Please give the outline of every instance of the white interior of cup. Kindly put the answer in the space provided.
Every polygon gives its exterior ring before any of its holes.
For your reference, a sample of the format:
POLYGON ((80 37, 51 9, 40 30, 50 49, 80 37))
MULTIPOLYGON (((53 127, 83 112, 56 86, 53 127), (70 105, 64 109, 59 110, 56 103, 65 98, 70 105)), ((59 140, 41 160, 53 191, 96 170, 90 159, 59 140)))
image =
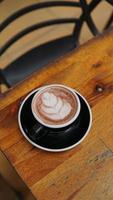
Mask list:
POLYGON ((53 85, 49 85, 45 86, 38 91, 34 96, 32 101, 31 106, 32 113, 36 120, 41 124, 47 127, 52 128, 56 128, 54 129, 59 128, 63 128, 71 124, 76 120, 79 115, 81 107, 80 102, 80 101, 77 94, 69 87, 59 84, 51 84, 53 85), (60 87, 66 89, 73 94, 73 97, 74 95, 77 102, 77 110, 73 118, 67 122, 65 123, 54 125, 52 125, 48 123, 48 124, 42 121, 37 115, 34 110, 34 106, 33 106, 36 102, 37 96, 42 93, 45 89, 50 88, 53 87, 60 87))

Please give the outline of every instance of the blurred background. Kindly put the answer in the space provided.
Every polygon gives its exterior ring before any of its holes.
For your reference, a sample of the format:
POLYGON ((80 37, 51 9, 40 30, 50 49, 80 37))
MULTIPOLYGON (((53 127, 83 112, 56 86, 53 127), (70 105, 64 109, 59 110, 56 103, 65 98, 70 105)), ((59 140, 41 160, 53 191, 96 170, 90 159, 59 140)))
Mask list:
MULTIPOLYGON (((6 67, 7 65, 27 51, 29 49, 31 49, 36 46, 46 42, 52 39, 71 33, 73 29, 74 25, 72 24, 66 24, 58 26, 60 25, 51 26, 43 29, 37 30, 27 35, 12 45, 0 58, 0 68, 2 69, 6 67)), ((69 17, 78 17, 78 19, 81 14, 81 8, 57 7, 56 8, 53 7, 40 10, 36 10, 25 15, 21 17, 16 20, 5 29, 0 35, 0 46, 2 46, 11 38, 17 33, 25 28, 38 22, 41 22, 45 20, 51 19, 55 19, 69 17)), ((5 19, 16 11, 26 6, 31 5, 38 2, 46 2, 49 0, 20 0, 22 1, 14 0, 1 0, 0 3, 0 22, 4 21, 5 19)), ((92 13, 91 15, 93 19, 99 30, 101 32, 103 28, 107 22, 111 14, 113 9, 111 5, 106 1, 102 0, 96 7, 92 13)), ((80 44, 81 44, 93 37, 93 36, 89 29, 88 28, 86 23, 84 23, 82 29, 80 37, 80 44)), ((2 86, 2 92, 6 91, 7 89, 6 87, 2 86)), ((86 0, 89 4, 92 0, 86 0)), ((74 2, 78 2, 80 0, 73 0, 74 2)))
MULTIPOLYGON (((25 53, 29 49, 31 49, 36 46, 46 42, 52 39, 71 33, 73 29, 73 24, 69 25, 54 26, 35 31, 27 35, 10 47, 0 58, 0 68, 3 69, 10 63, 17 58, 25 53)), ((79 17, 81 14, 81 8, 65 8, 47 8, 43 10, 34 11, 22 17, 15 21, 4 30, 0 35, 0 47, 4 45, 7 41, 17 33, 23 29, 29 26, 38 22, 42 22, 43 20, 54 19, 69 17, 79 17)), ((1 152, 0 155, 0 174, 1 172, 0 181, 0 200, 15 200, 19 198, 17 192, 22 191, 25 200, 30 200, 34 199, 29 191, 28 191, 26 186, 21 181, 16 173, 10 165, 7 160, 1 152)), ((26 6, 31 5, 38 2, 45 2, 45 0, 20 0, 22 1, 16 0, 0 0, 0 23, 13 13, 18 10, 26 6)), ((102 0, 94 10, 91 15, 98 28, 101 32, 103 28, 106 24, 108 20, 111 15, 113 8, 107 1, 102 0)), ((80 44, 82 44, 91 38, 94 37, 89 30, 86 23, 84 23, 82 29, 80 37, 80 44)), ((5 92, 8 88, 2 85, 2 92, 5 92)), ((92 0, 87 0, 88 4, 92 0)), ((80 1, 78 0, 72 0, 75 1, 80 1)), ((23 199, 20 197, 21 200, 23 199)))

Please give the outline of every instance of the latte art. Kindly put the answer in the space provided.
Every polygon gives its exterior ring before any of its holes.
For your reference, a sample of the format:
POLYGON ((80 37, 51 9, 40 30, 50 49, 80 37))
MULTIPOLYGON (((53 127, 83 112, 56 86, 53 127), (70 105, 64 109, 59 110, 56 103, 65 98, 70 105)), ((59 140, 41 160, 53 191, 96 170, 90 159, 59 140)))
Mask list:
POLYGON ((78 108, 78 103, 76 98, 74 94, 66 88, 59 86, 50 86, 52 87, 43 88, 41 92, 39 91, 35 97, 33 101, 33 108, 32 106, 33 114, 34 112, 37 119, 40 123, 48 124, 54 126, 62 126, 62 125, 67 123, 73 119, 74 118, 78 108))
POLYGON ((46 92, 42 95, 41 99, 42 101, 41 108, 40 112, 41 110, 45 116, 49 119, 57 121, 55 120, 62 120, 67 116, 68 116, 72 108, 70 104, 71 103, 66 102, 66 100, 65 99, 61 99, 61 98, 54 95, 53 93, 46 92))

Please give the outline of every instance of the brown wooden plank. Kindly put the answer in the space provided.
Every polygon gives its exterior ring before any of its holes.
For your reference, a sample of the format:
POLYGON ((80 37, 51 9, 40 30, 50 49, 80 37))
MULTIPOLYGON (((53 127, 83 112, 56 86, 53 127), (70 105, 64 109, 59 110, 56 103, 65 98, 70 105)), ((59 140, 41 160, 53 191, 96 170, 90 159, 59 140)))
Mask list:
MULTIPOLYGON (((78 159, 74 158, 73 157, 73 162, 69 159, 66 164, 65 162, 65 167, 62 165, 36 184, 32 189, 35 195, 40 199, 47 200, 51 199, 56 200, 56 199, 63 200, 73 200, 78 199, 76 200, 82 199, 84 200, 89 199, 87 200, 96 199, 107 199, 112 200, 113 198, 113 190, 112 186, 113 180, 113 175, 112 177, 113 170, 112 165, 113 167, 113 153, 107 150, 103 149, 103 148, 99 142, 96 146, 94 143, 97 153, 95 156, 95 151, 94 149, 93 156, 92 160, 89 160, 90 153, 87 159, 85 156, 87 155, 80 156, 78 159)), ((91 145, 89 151, 91 152, 91 145)))
POLYGON ((101 200, 106 199, 113 200, 113 191, 112 187, 113 181, 113 144, 112 140, 113 136, 113 32, 111 32, 90 42, 83 46, 75 52, 63 58, 46 69, 44 69, 30 78, 22 84, 5 94, 4 98, 1 99, 0 126, 0 146, 2 150, 19 174, 20 176, 32 191, 38 200, 73 200, 77 199, 88 200, 97 199, 101 200), (49 153, 35 148, 27 142, 20 132, 17 119, 18 111, 21 101, 29 91, 38 86, 49 83, 62 83, 75 88, 85 96, 91 106, 93 114, 93 124, 90 132, 86 139, 77 147, 69 151, 60 153, 49 153))
POLYGON ((51 199, 56 200, 56 199, 63 200, 70 200, 82 198, 83 200, 90 199, 103 199, 103 194, 105 198, 108 193, 108 199, 112 199, 113 195, 113 189, 109 186, 112 184, 113 174, 113 153, 111 147, 107 146, 105 141, 103 141, 102 135, 105 135, 112 139, 113 135, 113 125, 112 120, 106 122, 106 118, 102 114, 103 110, 107 115, 109 114, 110 119, 112 119, 113 111, 111 112, 112 105, 113 101, 111 103, 111 96, 113 98, 113 93, 108 98, 103 99, 100 107, 100 102, 95 106, 93 108, 93 125, 89 135, 84 142, 80 145, 81 147, 78 152, 73 154, 70 158, 67 159, 54 170, 49 173, 43 178, 31 187, 34 193, 40 199, 47 200, 51 199), (96 190, 97 187, 100 187, 100 189, 96 190), (107 186, 107 194, 105 192, 107 186), (88 188, 92 189, 90 192, 88 188), (94 193, 91 191, 94 190, 94 193), (109 104, 109 109, 108 107, 109 104), (46 192, 46 197, 45 195, 46 192))

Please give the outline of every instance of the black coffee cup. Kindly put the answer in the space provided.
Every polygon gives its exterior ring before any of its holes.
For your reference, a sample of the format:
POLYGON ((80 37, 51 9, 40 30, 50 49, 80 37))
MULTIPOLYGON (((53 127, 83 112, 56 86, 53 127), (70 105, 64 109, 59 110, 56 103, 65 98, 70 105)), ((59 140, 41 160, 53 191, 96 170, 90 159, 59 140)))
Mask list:
MULTIPOLYGON (((32 131, 32 135, 33 135, 40 139, 46 135, 52 128, 53 132, 58 133, 60 130, 60 132, 64 131, 74 124, 74 125, 78 123, 78 120, 80 112, 81 107, 79 98, 75 91, 73 89, 63 85, 57 84, 51 84, 53 85, 49 85, 45 86, 37 91, 32 100, 31 107, 32 113, 37 122, 37 124, 35 124, 31 131, 32 131), (73 117, 68 121, 66 123, 56 124, 52 124, 46 123, 37 115, 36 110, 34 105, 35 105, 40 94, 41 94, 45 91, 49 89, 51 89, 51 87, 54 91, 54 88, 64 89, 68 92, 70 93, 68 94, 72 94, 75 99, 75 100, 77 103, 77 109, 75 109, 75 113, 73 117), (44 128, 45 126, 45 130, 44 128)), ((52 107, 52 111, 55 112, 54 107, 52 107)))

